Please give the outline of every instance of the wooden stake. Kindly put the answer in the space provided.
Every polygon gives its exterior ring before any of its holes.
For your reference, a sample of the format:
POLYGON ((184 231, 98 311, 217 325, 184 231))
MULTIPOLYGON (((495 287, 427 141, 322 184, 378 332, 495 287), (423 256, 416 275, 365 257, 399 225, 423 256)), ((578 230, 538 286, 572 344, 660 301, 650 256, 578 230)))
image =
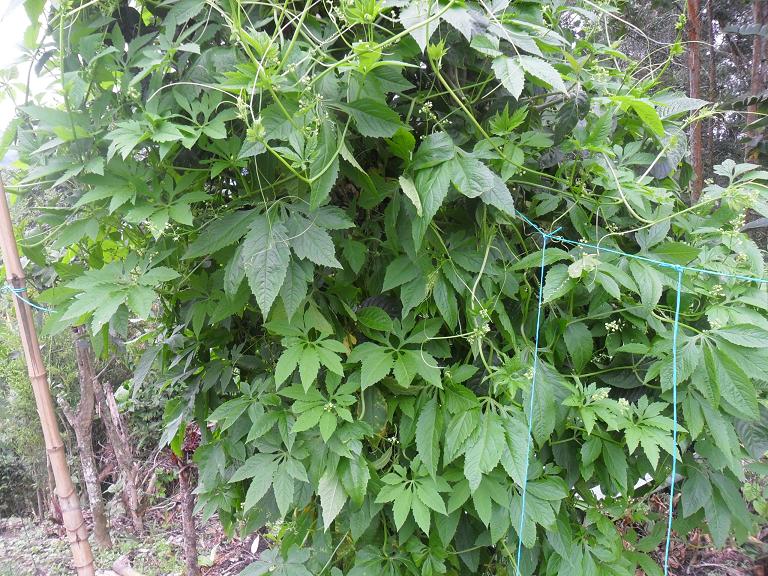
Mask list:
MULTIPOLYGON (((53 471, 55 482, 55 490, 61 506, 64 525, 71 548, 74 565, 78 576, 95 576, 94 561, 78 497, 70 475, 65 452, 55 413, 46 372, 44 366, 31 310, 29 305, 14 295, 14 303, 29 376, 31 381, 49 460, 53 471)), ((8 202, 2 181, 0 178, 0 246, 9 284, 16 289, 26 289, 26 283, 13 231, 8 202)))

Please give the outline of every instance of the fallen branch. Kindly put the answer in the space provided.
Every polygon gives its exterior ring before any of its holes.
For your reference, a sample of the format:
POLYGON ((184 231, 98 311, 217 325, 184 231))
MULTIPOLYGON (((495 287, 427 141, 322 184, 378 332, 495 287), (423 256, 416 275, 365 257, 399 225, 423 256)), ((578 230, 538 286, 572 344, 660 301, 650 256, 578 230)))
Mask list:
POLYGON ((135 570, 131 567, 130 562, 126 556, 121 556, 113 563, 112 570, 120 576, 142 576, 144 575, 135 570))
POLYGON ((695 568, 714 568, 725 571, 728 574, 734 576, 749 576, 741 570, 734 568, 730 567, 726 565, 714 563, 700 563, 695 566, 695 568))

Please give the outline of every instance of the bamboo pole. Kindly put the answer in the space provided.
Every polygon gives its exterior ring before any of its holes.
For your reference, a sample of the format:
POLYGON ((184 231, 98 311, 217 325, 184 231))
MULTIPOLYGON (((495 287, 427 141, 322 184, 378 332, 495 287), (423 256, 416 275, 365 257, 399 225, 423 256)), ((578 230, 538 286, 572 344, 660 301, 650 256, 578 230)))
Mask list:
MULTIPOLYGON (((30 306, 20 298, 13 297, 29 376, 32 386, 43 433, 47 452, 55 480, 55 490, 62 510, 63 522, 72 552, 74 566, 78 576, 95 576, 94 561, 78 497, 70 475, 65 452, 55 413, 46 372, 44 366, 30 306)), ((6 270, 8 283, 15 289, 26 289, 26 283, 13 231, 8 202, 2 181, 0 178, 0 245, 6 270)))

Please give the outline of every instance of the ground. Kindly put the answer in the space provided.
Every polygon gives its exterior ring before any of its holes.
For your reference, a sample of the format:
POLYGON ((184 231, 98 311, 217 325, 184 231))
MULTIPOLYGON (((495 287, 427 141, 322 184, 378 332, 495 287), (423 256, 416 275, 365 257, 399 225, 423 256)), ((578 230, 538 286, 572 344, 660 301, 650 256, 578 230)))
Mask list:
MULTIPOLYGON (((69 559, 69 547, 65 540, 63 527, 48 520, 38 522, 32 519, 11 518, 0 520, 0 576, 69 576, 73 573, 69 559)), ((114 546, 108 550, 100 550, 94 546, 97 569, 107 570, 119 556, 127 556, 133 568, 146 576, 182 576, 185 572, 181 549, 182 538, 180 521, 173 513, 156 513, 147 518, 148 531, 145 536, 138 538, 131 534, 127 525, 117 524, 112 531, 114 546)), ((250 552, 254 540, 229 540, 223 533, 215 519, 199 529, 199 562, 205 576, 235 576, 257 557, 250 552)))
MULTIPOLYGON (((167 505, 153 508, 146 518, 148 529, 145 537, 139 538, 132 535, 127 525, 118 519, 112 531, 115 547, 105 551, 94 548, 98 569, 108 569, 119 556, 127 556, 133 568, 146 576, 183 576, 184 565, 181 553, 181 524, 175 513, 174 500, 169 500, 167 505)), ((48 520, 37 522, 31 519, 12 518, 0 520, 0 576, 65 576, 73 573, 69 561, 69 552, 62 527, 48 520)), ((743 549, 731 548, 717 551, 708 547, 706 537, 693 533, 686 545, 679 543, 671 550, 670 576, 768 576, 764 560, 754 560, 764 546, 757 541, 743 549)), ((264 548, 266 539, 229 540, 222 531, 214 518, 199 529, 199 560, 204 576, 235 576, 257 556, 250 551, 264 548)), ((768 535, 768 530, 763 530, 763 541, 768 535)))

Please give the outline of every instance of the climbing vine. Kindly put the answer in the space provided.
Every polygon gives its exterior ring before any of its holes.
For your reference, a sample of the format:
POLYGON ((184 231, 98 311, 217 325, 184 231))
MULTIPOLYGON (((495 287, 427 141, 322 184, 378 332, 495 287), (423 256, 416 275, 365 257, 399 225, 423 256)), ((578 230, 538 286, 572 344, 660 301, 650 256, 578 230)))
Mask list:
POLYGON ((615 254, 616 250, 662 261, 751 276, 764 277, 764 252, 740 230, 747 207, 768 215, 768 174, 754 165, 724 162, 696 205, 688 206, 687 125, 710 112, 709 103, 664 90, 657 71, 625 58, 603 34, 616 9, 590 2, 518 1, 345 0, 339 3, 214 0, 37 3, 27 0, 27 10, 46 22, 34 61, 58 78, 60 105, 27 101, 6 136, 20 150, 21 176, 8 187, 18 193, 44 185, 56 197, 26 229, 22 249, 53 285, 38 298, 55 309, 46 326, 50 333, 85 322, 103 356, 126 343, 142 352, 131 387, 175 392, 165 408, 163 442, 180 451, 187 422, 200 423, 198 511, 207 518, 215 513, 229 531, 247 532, 278 521, 278 544, 243 572, 248 575, 485 574, 660 574, 658 548, 666 533, 666 489, 674 457, 681 479, 672 530, 681 537, 694 528, 707 529, 716 545, 748 537, 756 524, 740 490, 747 466, 765 456, 768 360, 768 303, 765 286, 712 275, 686 275, 681 290, 677 375, 678 441, 673 447, 672 342, 677 272, 615 254), (545 264, 535 394, 530 396, 541 262, 545 264), (542 254, 542 238, 519 214, 562 236, 608 249, 595 251, 550 237, 542 254))

